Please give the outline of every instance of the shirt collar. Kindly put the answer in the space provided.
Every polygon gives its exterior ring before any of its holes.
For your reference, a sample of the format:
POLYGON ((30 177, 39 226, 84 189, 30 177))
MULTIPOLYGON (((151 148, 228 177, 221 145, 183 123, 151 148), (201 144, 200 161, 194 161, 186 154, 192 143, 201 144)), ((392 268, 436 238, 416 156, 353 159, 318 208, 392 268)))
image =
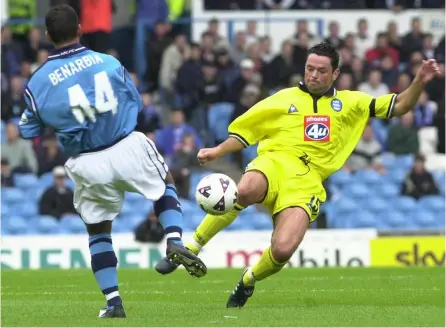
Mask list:
POLYGON ((77 54, 86 50, 88 50, 89 49, 79 43, 75 43, 73 44, 72 44, 62 48, 58 48, 51 51, 48 57, 48 60, 58 59, 68 57, 77 54))
MULTIPOLYGON (((330 97, 334 97, 336 95, 337 91, 332 85, 323 95, 324 96, 330 97)), ((299 82, 299 88, 304 92, 311 94, 304 82, 300 81, 302 82, 299 82)))

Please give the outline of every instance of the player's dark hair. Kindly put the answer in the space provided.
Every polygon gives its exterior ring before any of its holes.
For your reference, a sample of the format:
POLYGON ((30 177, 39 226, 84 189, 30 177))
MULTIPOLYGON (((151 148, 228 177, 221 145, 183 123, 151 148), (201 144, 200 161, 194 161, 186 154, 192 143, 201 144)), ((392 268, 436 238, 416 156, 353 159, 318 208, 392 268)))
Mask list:
POLYGON ((45 17, 45 22, 47 31, 51 39, 56 45, 65 43, 74 40, 78 35, 78 30, 79 20, 77 15, 75 11, 71 6, 67 5, 59 5, 52 7, 45 17))
POLYGON ((308 50, 308 56, 312 54, 314 54, 320 56, 324 56, 330 58, 332 68, 334 70, 338 68, 340 59, 339 55, 334 46, 330 44, 325 42, 322 42, 315 45, 308 50))

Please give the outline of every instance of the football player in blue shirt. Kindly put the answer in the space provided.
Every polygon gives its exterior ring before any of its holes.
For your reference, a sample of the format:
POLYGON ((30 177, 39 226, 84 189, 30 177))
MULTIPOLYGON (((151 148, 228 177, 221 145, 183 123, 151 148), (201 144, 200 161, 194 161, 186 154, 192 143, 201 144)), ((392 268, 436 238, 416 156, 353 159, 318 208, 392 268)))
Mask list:
POLYGON ((48 59, 32 76, 25 90, 25 97, 28 107, 23 114, 19 126, 22 137, 28 139, 40 136, 45 125, 53 128, 66 153, 71 156, 65 165, 68 176, 75 182, 74 205, 87 227, 91 257, 91 266, 97 281, 108 303, 99 316, 105 318, 126 317, 118 289, 117 258, 113 249, 111 236, 112 222, 120 212, 126 192, 136 192, 154 201, 154 210, 165 230, 167 241, 166 255, 174 263, 183 265, 191 275, 200 277, 205 275, 207 269, 203 262, 184 246, 182 240, 182 212, 174 182, 163 159, 152 142, 144 134, 134 131, 142 104, 140 97, 128 73, 118 60, 108 55, 92 51, 80 44, 81 28, 75 11, 68 5, 60 5, 52 8, 45 18, 47 38, 55 45, 55 50, 49 55, 48 59))

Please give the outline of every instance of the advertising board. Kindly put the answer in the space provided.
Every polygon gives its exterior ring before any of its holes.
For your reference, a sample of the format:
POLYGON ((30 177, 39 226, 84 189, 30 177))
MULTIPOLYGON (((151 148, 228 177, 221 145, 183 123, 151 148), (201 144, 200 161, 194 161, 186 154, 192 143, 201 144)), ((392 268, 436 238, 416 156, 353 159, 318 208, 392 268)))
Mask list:
POLYGON ((414 236, 412 237, 385 237, 376 239, 371 241, 371 265, 381 267, 431 266, 445 266, 445 236, 414 236))
MULTIPOLYGON (((1 265, 3 269, 78 268, 86 268, 90 266, 90 255, 88 247, 88 238, 84 235, 70 235, 64 236, 7 236, 2 238, 1 265)), ((370 266, 370 241, 376 237, 376 231, 372 229, 363 230, 312 230, 308 232, 302 244, 289 262, 289 267, 320 267, 343 266, 370 266)), ((254 264, 260 256, 265 248, 270 244, 271 234, 268 230, 267 231, 223 232, 216 236, 203 250, 200 256, 209 268, 225 268, 229 267, 240 268, 254 264)), ((153 268, 164 255, 165 249, 165 243, 158 244, 143 244, 134 241, 134 236, 130 234, 115 234, 113 238, 113 245, 119 261, 119 266, 123 268, 153 268)), ((191 238, 191 234, 185 234, 184 240, 191 238)))

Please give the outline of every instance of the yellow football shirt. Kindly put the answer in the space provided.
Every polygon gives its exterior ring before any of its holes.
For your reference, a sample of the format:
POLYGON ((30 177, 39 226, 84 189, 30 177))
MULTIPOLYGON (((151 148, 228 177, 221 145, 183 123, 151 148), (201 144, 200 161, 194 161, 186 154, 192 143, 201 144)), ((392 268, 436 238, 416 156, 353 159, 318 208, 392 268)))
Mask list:
POLYGON ((374 117, 387 119, 391 117, 397 94, 390 94, 375 98, 367 94, 357 91, 338 91, 333 88, 329 90, 321 97, 312 96, 302 82, 298 87, 284 89, 256 104, 245 113, 232 122, 229 127, 229 136, 238 139, 245 147, 258 143, 258 155, 268 152, 287 153, 297 160, 304 161, 311 167, 316 169, 323 180, 342 167, 358 143, 369 118, 374 117))

